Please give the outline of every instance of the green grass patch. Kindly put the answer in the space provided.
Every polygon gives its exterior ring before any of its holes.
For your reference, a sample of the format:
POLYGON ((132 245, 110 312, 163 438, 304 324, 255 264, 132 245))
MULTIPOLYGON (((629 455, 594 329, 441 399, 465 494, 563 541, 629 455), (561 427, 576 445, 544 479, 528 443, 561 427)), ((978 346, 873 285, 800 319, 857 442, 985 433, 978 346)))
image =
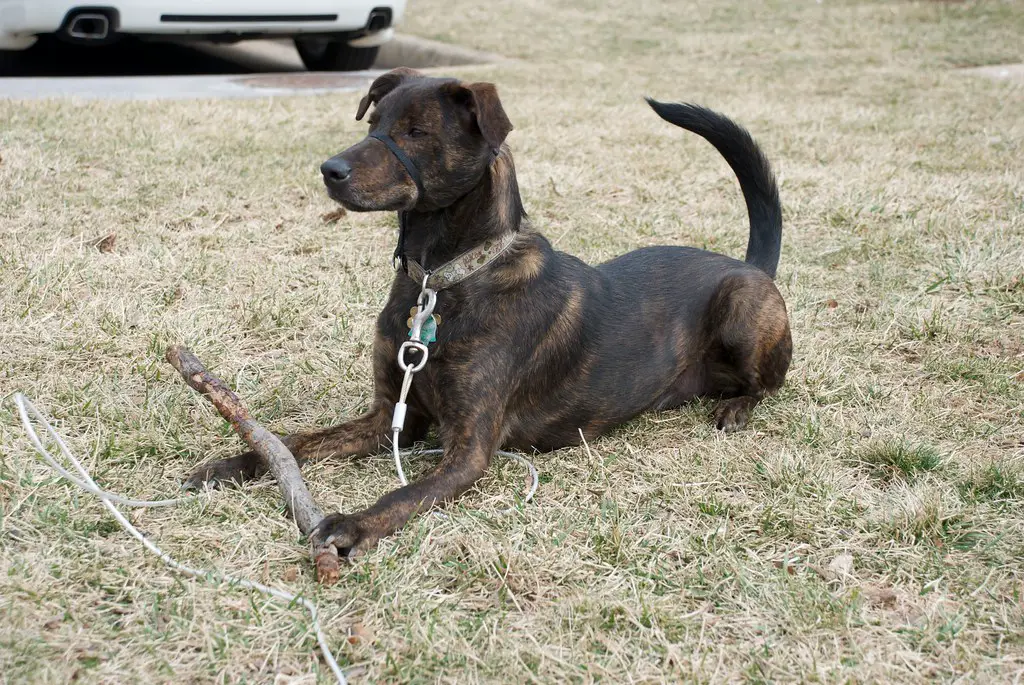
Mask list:
POLYGON ((856 462, 866 467, 872 476, 886 483, 897 481, 913 482, 925 474, 941 468, 943 461, 937 450, 927 445, 910 443, 900 440, 890 440, 873 444, 857 454, 856 462))
POLYGON ((975 470, 957 484, 960 495, 965 501, 973 503, 1000 503, 1004 504, 1024 500, 1024 467, 1019 460, 1002 460, 991 462, 975 470))

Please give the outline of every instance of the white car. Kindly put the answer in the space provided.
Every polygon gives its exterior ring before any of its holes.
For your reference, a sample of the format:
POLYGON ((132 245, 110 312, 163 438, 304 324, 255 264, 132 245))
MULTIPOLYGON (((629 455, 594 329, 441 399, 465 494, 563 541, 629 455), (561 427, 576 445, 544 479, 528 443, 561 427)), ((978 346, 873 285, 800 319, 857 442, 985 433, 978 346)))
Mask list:
POLYGON ((29 49, 40 37, 55 36, 66 41, 86 45, 99 45, 113 41, 123 34, 148 39, 171 39, 190 38, 228 42, 254 38, 293 38, 306 68, 316 71, 364 70, 372 66, 380 46, 389 40, 405 9, 406 0, 100 0, 95 4, 82 4, 67 0, 0 0, 0 62, 5 53, 29 49))

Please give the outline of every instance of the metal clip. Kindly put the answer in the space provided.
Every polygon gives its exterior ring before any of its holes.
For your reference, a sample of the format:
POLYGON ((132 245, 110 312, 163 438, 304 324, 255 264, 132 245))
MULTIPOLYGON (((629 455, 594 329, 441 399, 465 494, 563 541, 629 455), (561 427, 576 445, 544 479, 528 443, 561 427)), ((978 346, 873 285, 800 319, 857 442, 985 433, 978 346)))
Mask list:
POLYGON ((437 295, 435 291, 424 286, 417 300, 417 312, 413 317, 413 321, 410 334, 410 338, 414 341, 420 341, 422 326, 432 314, 436 305, 437 295), (426 299, 426 303, 424 305, 424 299, 426 299))
POLYGON ((437 295, 436 291, 426 287, 426 283, 429 276, 429 271, 424 277, 421 292, 417 299, 417 311, 413 318, 413 322, 410 334, 411 339, 402 343, 397 356, 397 361, 400 368, 408 374, 415 373, 422 369, 427 361, 429 353, 427 345, 421 342, 420 335, 423 324, 431 315, 436 305, 437 295), (414 348, 421 353, 421 359, 415 364, 406 360, 406 351, 414 348))
POLYGON ((410 371, 413 373, 417 372, 423 368, 427 361, 428 355, 428 347, 417 339, 403 342, 399 350, 397 362, 400 368, 404 371, 410 371), (417 349, 421 354, 421 359, 415 363, 407 362, 405 358, 406 351, 410 349, 417 349))

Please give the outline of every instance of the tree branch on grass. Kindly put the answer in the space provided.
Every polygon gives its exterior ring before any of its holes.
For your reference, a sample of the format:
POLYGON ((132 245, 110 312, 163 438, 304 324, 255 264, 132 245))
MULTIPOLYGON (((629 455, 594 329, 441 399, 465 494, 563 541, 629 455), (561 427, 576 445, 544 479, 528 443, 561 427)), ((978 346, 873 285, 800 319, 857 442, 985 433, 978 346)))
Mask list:
MULTIPOLYGON (((183 345, 173 345, 166 350, 166 359, 182 376, 188 385, 205 396, 231 425, 252 450, 265 459, 282 492, 286 507, 302 534, 310 538, 316 526, 323 518, 323 512, 315 503, 304 482, 295 458, 278 437, 258 424, 251 416, 243 401, 218 378, 209 373, 202 363, 183 345)), ((329 585, 337 581, 340 573, 338 552, 334 545, 314 545, 312 553, 319 582, 329 585)))

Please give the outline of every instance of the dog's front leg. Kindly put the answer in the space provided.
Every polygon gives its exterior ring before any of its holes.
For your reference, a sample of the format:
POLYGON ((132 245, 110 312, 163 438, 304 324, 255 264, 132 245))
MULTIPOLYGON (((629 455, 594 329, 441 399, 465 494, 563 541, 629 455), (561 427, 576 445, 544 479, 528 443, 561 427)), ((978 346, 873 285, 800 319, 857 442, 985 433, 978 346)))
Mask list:
POLYGON ((332 543, 343 553, 353 557, 375 548, 379 540, 400 528, 417 513, 428 510, 436 504, 453 500, 470 488, 485 472, 498 445, 500 437, 500 419, 494 411, 482 411, 478 408, 470 417, 463 416, 455 425, 443 423, 441 427, 442 441, 446 449, 441 461, 419 480, 387 494, 366 510, 348 515, 337 513, 328 516, 317 526, 316 540, 332 543))

